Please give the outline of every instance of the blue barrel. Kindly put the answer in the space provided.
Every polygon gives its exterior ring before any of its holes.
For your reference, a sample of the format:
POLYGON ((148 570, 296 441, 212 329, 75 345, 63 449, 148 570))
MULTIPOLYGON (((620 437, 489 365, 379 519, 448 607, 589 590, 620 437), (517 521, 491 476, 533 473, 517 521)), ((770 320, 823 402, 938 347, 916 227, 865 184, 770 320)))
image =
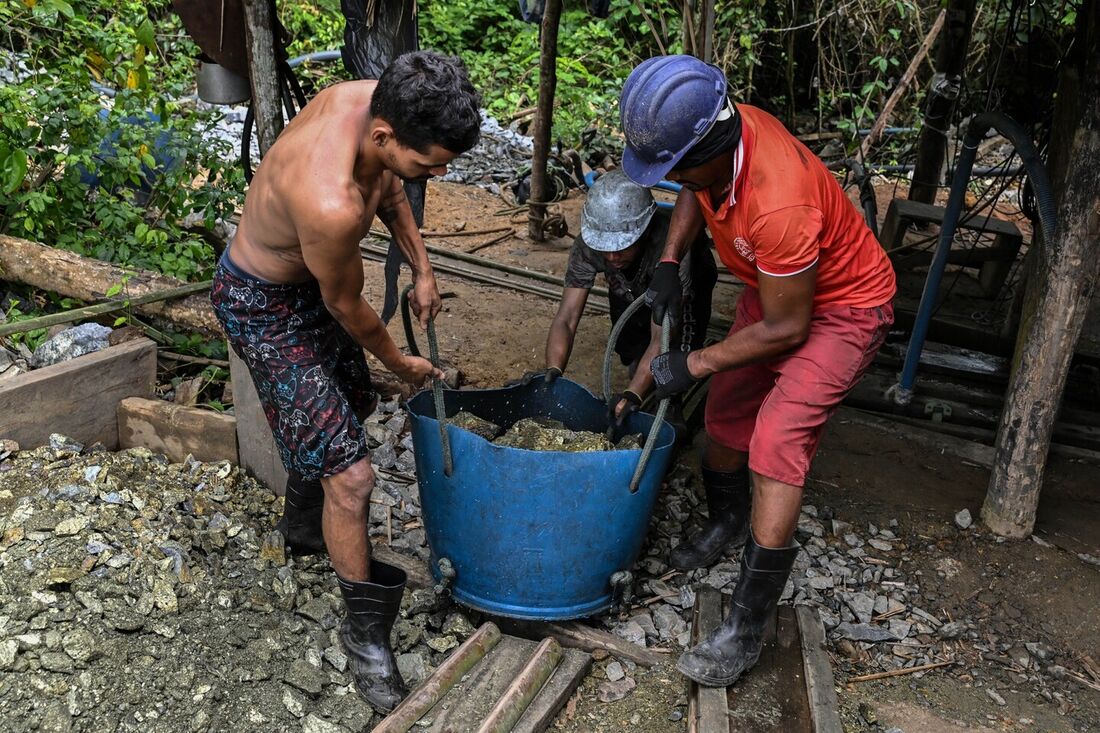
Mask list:
MULTIPOLYGON (((423 391, 408 401, 423 519, 432 556, 431 569, 438 582, 442 577, 439 560, 446 559, 455 570, 449 586, 455 598, 467 606, 501 616, 524 619, 557 620, 591 616, 612 605, 611 575, 631 568, 640 552, 662 479, 670 461, 675 436, 672 427, 665 423, 635 494, 628 489, 642 451, 636 450, 585 452, 536 451, 495 445, 468 431, 447 425, 453 458, 452 476, 444 475, 439 428, 430 391, 423 391)), ((524 417, 549 417, 563 422, 569 429, 602 432, 607 428, 606 405, 584 387, 563 377, 548 385, 539 377, 526 386, 443 392, 448 417, 464 410, 505 427, 524 417)), ((626 431, 648 434, 654 418, 637 412, 628 419, 626 431)))

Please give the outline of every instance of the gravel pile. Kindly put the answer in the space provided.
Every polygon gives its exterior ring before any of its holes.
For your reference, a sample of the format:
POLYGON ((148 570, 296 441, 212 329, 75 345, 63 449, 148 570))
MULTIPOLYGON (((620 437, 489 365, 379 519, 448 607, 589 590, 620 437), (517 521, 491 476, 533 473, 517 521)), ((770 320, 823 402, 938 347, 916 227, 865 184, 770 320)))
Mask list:
MULTIPOLYGON (((281 510, 281 500, 229 464, 172 463, 143 449, 107 452, 55 435, 47 446, 25 451, 8 444, 0 453, 0 717, 12 731, 222 731, 259 730, 331 733, 368 729, 378 719, 356 695, 336 633, 343 605, 327 559, 288 557, 280 534, 272 530, 281 510)), ((474 629, 468 616, 428 591, 408 592, 394 632, 398 662, 409 683, 416 684, 474 629)), ((397 475, 412 455, 388 428, 404 427, 393 401, 370 421, 371 434, 387 437, 394 480, 380 477, 372 534, 391 534, 393 548, 414 547, 426 556, 415 489, 397 475)))

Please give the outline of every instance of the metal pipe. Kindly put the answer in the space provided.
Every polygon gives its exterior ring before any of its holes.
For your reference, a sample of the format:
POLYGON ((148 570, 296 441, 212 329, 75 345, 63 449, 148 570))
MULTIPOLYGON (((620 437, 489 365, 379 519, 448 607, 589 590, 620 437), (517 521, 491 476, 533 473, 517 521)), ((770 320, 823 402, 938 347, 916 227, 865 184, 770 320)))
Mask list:
POLYGON ((1056 227, 1054 198, 1046 170, 1033 143, 1020 125, 1003 113, 983 113, 973 118, 968 126, 954 175, 939 237, 923 290, 899 381, 888 392, 898 405, 907 405, 911 400, 921 354, 933 314, 936 309, 939 290, 954 236, 963 207, 964 199, 977 151, 978 144, 991 127, 1013 142, 1033 186, 1043 237, 1050 241, 1054 238, 1056 227))

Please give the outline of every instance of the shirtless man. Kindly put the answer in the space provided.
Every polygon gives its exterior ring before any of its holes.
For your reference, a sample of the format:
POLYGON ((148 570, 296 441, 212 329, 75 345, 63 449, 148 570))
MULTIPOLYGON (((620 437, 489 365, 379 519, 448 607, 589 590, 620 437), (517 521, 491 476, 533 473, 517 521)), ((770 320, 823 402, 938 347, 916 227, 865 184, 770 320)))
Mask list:
POLYGON ((266 154, 249 188, 238 232, 217 266, 211 298, 232 348, 248 366, 289 477, 285 514, 280 526, 294 552, 328 550, 348 610, 340 631, 359 694, 380 712, 391 711, 407 692, 396 666, 389 639, 406 583, 404 571, 370 558, 367 528, 369 498, 374 482, 362 421, 376 405, 363 348, 378 358, 386 368, 414 386, 443 375, 425 359, 402 354, 363 295, 364 279, 359 243, 376 215, 388 227, 412 268, 414 284, 411 306, 423 328, 440 310, 440 297, 424 246, 402 187, 402 180, 423 180, 444 173, 451 160, 477 143, 480 100, 459 60, 424 51, 399 56, 377 80, 340 83, 319 93, 289 125, 266 154))

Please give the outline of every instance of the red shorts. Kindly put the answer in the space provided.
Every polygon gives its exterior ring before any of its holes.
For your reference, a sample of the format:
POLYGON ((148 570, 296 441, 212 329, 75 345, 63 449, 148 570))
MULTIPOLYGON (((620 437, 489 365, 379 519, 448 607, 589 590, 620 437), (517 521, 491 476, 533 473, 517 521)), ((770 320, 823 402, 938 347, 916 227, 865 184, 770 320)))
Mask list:
MULTIPOLYGON (((706 429, 708 437, 719 444, 749 454, 749 468, 757 474, 801 488, 828 419, 869 366, 893 322, 893 309, 890 303, 874 308, 856 308, 841 306, 813 314, 808 339, 791 352, 767 361, 712 375, 706 406, 706 429)), ((747 287, 739 300, 731 334, 763 319, 758 290, 747 287)))

